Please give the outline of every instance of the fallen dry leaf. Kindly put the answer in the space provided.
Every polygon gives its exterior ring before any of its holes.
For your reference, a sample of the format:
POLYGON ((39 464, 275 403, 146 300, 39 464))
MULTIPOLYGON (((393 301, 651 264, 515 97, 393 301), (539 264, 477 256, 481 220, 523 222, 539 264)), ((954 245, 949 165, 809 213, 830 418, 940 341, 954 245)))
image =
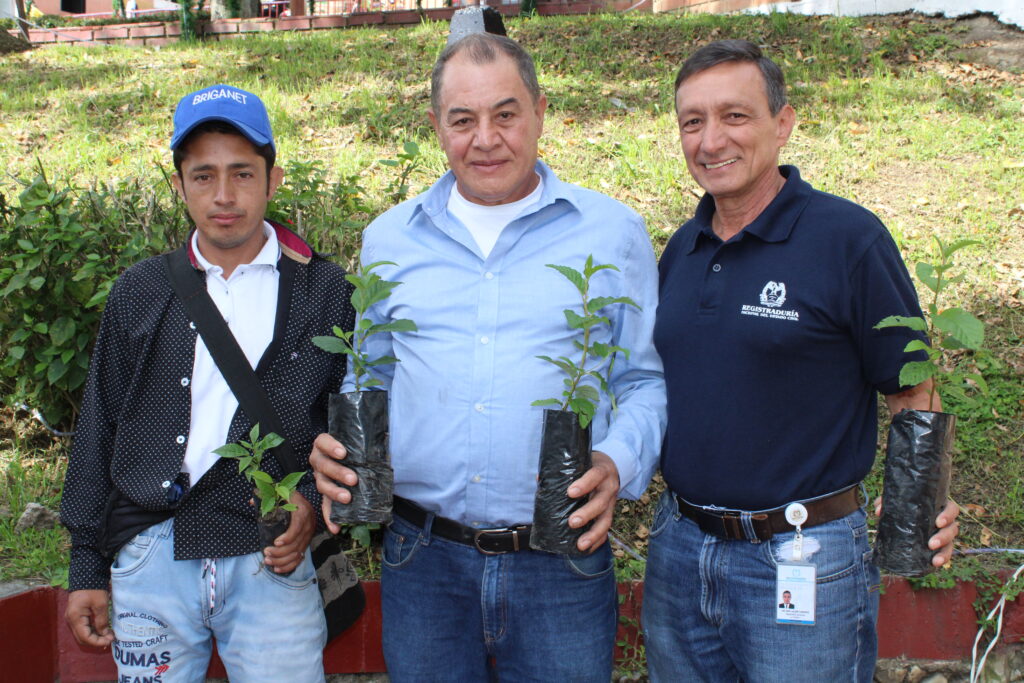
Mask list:
POLYGON ((979 541, 982 545, 987 547, 991 545, 992 531, 986 527, 982 527, 979 541))

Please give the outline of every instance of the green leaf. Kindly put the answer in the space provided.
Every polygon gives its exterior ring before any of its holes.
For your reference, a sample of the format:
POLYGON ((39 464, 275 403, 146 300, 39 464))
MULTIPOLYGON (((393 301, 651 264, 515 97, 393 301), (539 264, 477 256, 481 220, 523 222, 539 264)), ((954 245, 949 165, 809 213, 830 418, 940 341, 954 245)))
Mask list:
POLYGON ((874 326, 875 329, 880 329, 892 327, 907 327, 913 330, 923 332, 927 331, 927 324, 923 318, 919 317, 914 317, 900 316, 896 315, 887 317, 874 326))
POLYGON ((249 432, 249 440, 254 444, 258 441, 260 433, 260 426, 258 422, 252 426, 249 432))
POLYGON ((10 356, 17 360, 21 360, 24 356, 25 352, 25 348, 21 346, 12 346, 8 352, 10 356))
POLYGON ((546 264, 546 266, 559 272, 571 282, 577 288, 581 295, 585 294, 587 290, 587 284, 582 274, 570 267, 552 264, 546 264))
POLYGON ((46 281, 45 277, 41 276, 38 276, 31 279, 28 284, 31 289, 37 291, 42 288, 46 281))
POLYGON ((938 284, 938 279, 935 268, 932 264, 925 262, 919 262, 915 268, 916 274, 919 280, 924 284, 933 292, 937 292, 938 284))
POLYGON ((966 373, 965 378, 972 379, 976 384, 978 388, 982 393, 987 394, 989 393, 989 389, 988 385, 986 381, 982 375, 977 373, 967 374, 966 373))
POLYGON ((419 154, 419 149, 418 144, 413 141, 405 141, 403 148, 406 154, 410 156, 415 156, 419 154))
POLYGON ((371 367, 382 365, 387 365, 397 363, 399 362, 398 359, 392 356, 383 356, 378 358, 371 361, 366 361, 366 366, 371 367))
POLYGON ((918 339, 915 339, 908 342, 904 349, 904 352, 912 352, 920 350, 929 351, 932 349, 922 340, 918 339))
POLYGON ((382 332, 414 332, 418 330, 417 326, 412 320, 406 319, 398 319, 390 322, 373 325, 369 330, 366 336, 382 332))
POLYGON ((585 269, 584 274, 588 279, 595 273, 599 271, 607 269, 619 272, 619 268, 611 264, 605 264, 601 265, 591 266, 588 260, 588 265, 585 269))
POLYGON ((323 350, 332 353, 352 353, 352 349, 346 341, 337 337, 325 336, 312 337, 312 343, 323 350))
POLYGON ((538 355, 537 358, 545 361, 557 366, 564 372, 571 376, 575 374, 575 367, 573 363, 567 359, 563 358, 555 359, 545 355, 538 355))
POLYGON ((221 457, 234 458, 240 458, 248 455, 249 453, 246 449, 235 443, 232 443, 221 446, 218 448, 213 450, 213 453, 221 457))
POLYGON ((32 242, 26 239, 18 239, 17 243, 20 248, 26 251, 31 251, 35 249, 35 248, 32 242))
POLYGON ((261 439, 261 445, 264 449, 269 450, 275 448, 283 443, 286 440, 275 432, 271 432, 261 439))
POLYGON ((349 533, 353 540, 357 542, 362 548, 368 548, 371 544, 370 530, 367 525, 357 525, 349 528, 349 533))
POLYGON ((577 386, 576 393, 577 397, 597 403, 600 399, 600 395, 598 391, 594 386, 587 384, 582 384, 577 386))
POLYGON ((275 507, 276 501, 272 488, 270 491, 260 491, 259 498, 260 496, 260 515, 265 517, 272 512, 275 507))
POLYGON ((252 474, 254 480, 258 485, 261 483, 271 485, 273 484, 273 480, 271 476, 265 472, 261 470, 255 470, 252 474))
POLYGON ((982 241, 971 239, 960 239, 947 246, 940 246, 942 256, 944 260, 948 260, 951 255, 965 247, 977 244, 982 244, 982 241))
POLYGON ((914 361, 905 364, 900 372, 899 379, 899 383, 901 387, 913 387, 933 377, 938 372, 935 364, 929 361, 914 361))
POLYGON ((556 399, 550 398, 552 399, 546 399, 533 401, 530 405, 539 407, 550 406, 560 406, 560 401, 556 399))
POLYGON ((55 383, 67 373, 68 365, 58 358, 56 358, 51 361, 47 371, 47 381, 51 384, 55 383))
POLYGON ((934 317, 932 321, 936 328, 954 338, 965 348, 976 350, 980 347, 984 339, 984 324, 970 313, 960 308, 952 308, 943 311, 934 317))
POLYGON ((76 330, 76 324, 72 319, 62 316, 55 321, 50 325, 49 334, 54 345, 61 346, 65 344, 74 337, 76 330))
POLYGON ((572 329, 586 330, 591 326, 588 322, 589 316, 585 318, 570 309, 564 309, 564 313, 568 326, 572 329))
POLYGON ((588 302, 588 310, 595 313, 607 306, 614 304, 623 304, 632 306, 640 309, 641 307, 628 297, 606 297, 595 297, 588 302))
POLYGON ((293 491, 306 472, 300 471, 291 473, 283 478, 279 484, 279 485, 287 488, 293 491))

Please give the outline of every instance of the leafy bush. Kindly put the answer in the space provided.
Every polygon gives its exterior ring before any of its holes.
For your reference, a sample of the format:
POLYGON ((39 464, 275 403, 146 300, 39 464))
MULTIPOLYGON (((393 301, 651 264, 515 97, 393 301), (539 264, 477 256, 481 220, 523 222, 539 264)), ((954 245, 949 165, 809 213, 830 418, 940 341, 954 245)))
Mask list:
MULTIPOLYGON (((180 246, 191 227, 184 205, 179 201, 163 168, 159 179, 132 178, 85 189, 55 184, 41 167, 33 180, 16 180, 23 188, 13 202, 0 186, 0 380, 0 393, 11 403, 25 403, 39 410, 51 425, 67 430, 73 425, 87 373, 91 351, 106 298, 116 278, 133 263, 180 246)), ((296 161, 286 165, 286 181, 267 208, 267 218, 290 225, 319 251, 329 255, 350 270, 356 271, 363 228, 371 217, 357 175, 332 180, 321 163, 296 161)), ((406 145, 396 160, 381 164, 395 169, 396 177, 373 208, 385 208, 408 193, 407 178, 418 162, 416 145, 406 145)))
POLYGON ((176 242, 184 232, 183 214, 162 190, 137 179, 85 189, 55 186, 40 168, 39 174, 24 187, 13 205, 0 192, 0 338, 6 351, 0 361, 0 387, 8 398, 38 408, 50 423, 67 429, 73 422, 88 369, 90 352, 107 295, 116 277, 129 265, 176 242))

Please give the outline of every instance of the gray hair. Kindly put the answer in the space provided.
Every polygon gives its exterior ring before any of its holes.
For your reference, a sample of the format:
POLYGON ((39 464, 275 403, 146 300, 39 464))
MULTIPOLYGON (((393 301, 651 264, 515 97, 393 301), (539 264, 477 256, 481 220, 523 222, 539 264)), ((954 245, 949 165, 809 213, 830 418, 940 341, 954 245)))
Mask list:
POLYGON ((784 77, 779 66, 769 58, 765 57, 758 46, 748 41, 731 39, 712 42, 698 49, 682 65, 676 77, 673 93, 677 93, 683 82, 696 74, 725 62, 753 62, 761 71, 771 114, 775 117, 787 102, 784 77))
POLYGON ((541 93, 532 57, 516 42, 504 36, 481 32, 468 35, 446 48, 438 58, 431 75, 431 107, 435 115, 440 117, 440 96, 444 72, 447 62, 457 55, 465 52, 473 64, 490 64, 498 58, 499 52, 511 58, 515 63, 523 83, 529 92, 534 103, 539 100, 541 93))

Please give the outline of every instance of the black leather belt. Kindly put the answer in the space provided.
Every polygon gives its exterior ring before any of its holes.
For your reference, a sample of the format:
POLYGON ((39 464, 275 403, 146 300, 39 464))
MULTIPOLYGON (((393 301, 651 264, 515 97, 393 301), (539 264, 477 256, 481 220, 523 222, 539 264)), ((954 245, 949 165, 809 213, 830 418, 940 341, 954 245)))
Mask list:
MULTIPOLYGON (((431 534, 448 540, 475 547, 479 552, 489 555, 528 550, 532 525, 525 525, 496 529, 475 529, 444 517, 434 516, 430 529, 431 534)), ((393 503, 393 512, 413 525, 425 529, 429 512, 413 502, 395 495, 393 503)))
MULTIPOLYGON (((742 517, 744 513, 738 510, 710 510, 690 504, 673 492, 682 514, 697 523, 701 530, 706 533, 730 540, 752 540, 744 528, 742 517)), ((804 529, 838 519, 851 513, 860 507, 859 486, 856 485, 826 497, 810 501, 802 502, 807 511, 808 519, 801 527, 804 529)), ((763 541, 769 540, 777 533, 791 532, 795 528, 785 518, 786 505, 775 509, 750 514, 750 521, 756 540, 763 541)))

